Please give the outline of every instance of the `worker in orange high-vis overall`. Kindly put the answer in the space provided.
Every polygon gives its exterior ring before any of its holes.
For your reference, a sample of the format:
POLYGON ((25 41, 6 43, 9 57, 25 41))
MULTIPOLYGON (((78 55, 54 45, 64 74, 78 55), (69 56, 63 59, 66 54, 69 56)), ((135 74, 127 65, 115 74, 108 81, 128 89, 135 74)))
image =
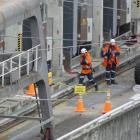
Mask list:
POLYGON ((106 80, 108 85, 115 84, 117 84, 115 80, 116 72, 116 67, 119 63, 119 58, 118 58, 120 54, 120 46, 116 43, 114 39, 111 39, 109 43, 105 43, 101 51, 101 56, 104 58, 103 65, 106 69, 106 80))
POLYGON ((79 84, 83 84, 83 82, 86 75, 89 80, 94 86, 96 91, 98 90, 98 87, 96 83, 94 78, 93 77, 93 72, 92 63, 92 59, 90 53, 84 48, 82 48, 81 51, 81 64, 80 62, 82 70, 80 76, 79 80, 79 84))

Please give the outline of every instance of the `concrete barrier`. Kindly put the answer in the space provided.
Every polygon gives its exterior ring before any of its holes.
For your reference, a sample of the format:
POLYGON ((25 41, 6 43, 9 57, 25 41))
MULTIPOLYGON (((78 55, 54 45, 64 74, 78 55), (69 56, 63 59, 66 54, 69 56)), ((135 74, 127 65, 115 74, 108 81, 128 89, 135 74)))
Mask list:
POLYGON ((121 106, 102 116, 92 121, 65 135, 59 138, 56 139, 59 140, 139 140, 140 138, 140 100, 133 100, 121 106))

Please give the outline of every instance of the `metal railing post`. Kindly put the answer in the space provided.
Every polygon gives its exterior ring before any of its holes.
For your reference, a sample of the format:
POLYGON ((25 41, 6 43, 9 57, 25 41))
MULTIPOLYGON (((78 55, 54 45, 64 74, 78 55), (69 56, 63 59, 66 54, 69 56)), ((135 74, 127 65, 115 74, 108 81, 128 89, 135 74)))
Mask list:
POLYGON ((21 55, 19 55, 19 80, 21 77, 21 55))
POLYGON ((21 77, 21 68, 24 66, 26 66, 27 75, 29 75, 30 71, 30 63, 34 63, 35 65, 35 70, 37 73, 38 68, 39 52, 38 53, 39 49, 39 45, 35 46, 35 47, 30 49, 25 52, 23 52, 6 60, 2 62, 0 62, 0 64, 2 67, 2 72, 0 78, 1 76, 1 83, 3 88, 5 84, 4 85, 5 79, 5 75, 9 74, 17 70, 17 69, 19 70, 18 73, 18 77, 19 75, 18 79, 22 78, 21 77), (26 55, 27 53, 27 63, 26 63, 22 65, 22 55, 26 55), (30 57, 30 52, 33 52, 35 56, 33 60, 31 62, 30 57), (5 71, 5 63, 9 63, 9 67, 8 71, 9 72, 5 71), (13 59, 17 58, 19 60, 17 61, 19 62, 14 62, 13 59), (18 63, 18 66, 17 67, 12 65, 14 64, 12 63, 17 63, 16 64, 18 63), (35 54, 34 52, 35 50, 35 54))
POLYGON ((13 61, 12 63, 12 57, 10 60, 10 72, 12 72, 12 65, 13 61))
POLYGON ((27 50, 27 75, 29 75, 29 64, 30 62, 29 63, 30 59, 29 55, 30 57, 29 50, 27 50))
POLYGON ((4 87, 4 61, 2 64, 2 87, 4 87))
POLYGON ((35 58, 35 71, 37 71, 38 63, 38 45, 35 49, 36 51, 35 55, 36 53, 35 58))

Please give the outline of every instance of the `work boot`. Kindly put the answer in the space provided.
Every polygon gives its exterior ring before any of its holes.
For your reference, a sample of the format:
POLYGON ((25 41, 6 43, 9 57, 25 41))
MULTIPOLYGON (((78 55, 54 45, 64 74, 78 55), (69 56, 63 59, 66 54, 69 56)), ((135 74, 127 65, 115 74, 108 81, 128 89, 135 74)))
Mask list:
POLYGON ((98 85, 96 84, 93 86, 95 87, 95 91, 98 91, 98 85))
POLYGON ((111 85, 111 81, 107 80, 107 85, 111 85))
POLYGON ((111 84, 119 84, 114 80, 113 81, 112 79, 111 84))

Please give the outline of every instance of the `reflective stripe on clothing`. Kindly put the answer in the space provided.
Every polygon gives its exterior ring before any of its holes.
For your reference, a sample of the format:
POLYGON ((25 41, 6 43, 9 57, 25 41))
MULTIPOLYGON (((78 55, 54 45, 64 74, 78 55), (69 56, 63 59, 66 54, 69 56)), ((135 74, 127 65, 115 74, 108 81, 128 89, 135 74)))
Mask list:
POLYGON ((91 70, 91 66, 90 68, 83 68, 83 70, 91 70))
POLYGON ((116 71, 111 70, 112 73, 116 73, 116 71))
POLYGON ((82 68, 88 69, 92 68, 91 65, 82 65, 82 68))
POLYGON ((86 76, 80 76, 80 78, 84 78, 86 76))
POLYGON ((111 80, 115 80, 115 78, 111 78, 111 80))
POLYGON ((90 74, 82 74, 81 72, 79 80, 79 84, 83 84, 84 78, 86 75, 90 83, 95 84, 96 84, 96 82, 94 78, 92 73, 90 74))

